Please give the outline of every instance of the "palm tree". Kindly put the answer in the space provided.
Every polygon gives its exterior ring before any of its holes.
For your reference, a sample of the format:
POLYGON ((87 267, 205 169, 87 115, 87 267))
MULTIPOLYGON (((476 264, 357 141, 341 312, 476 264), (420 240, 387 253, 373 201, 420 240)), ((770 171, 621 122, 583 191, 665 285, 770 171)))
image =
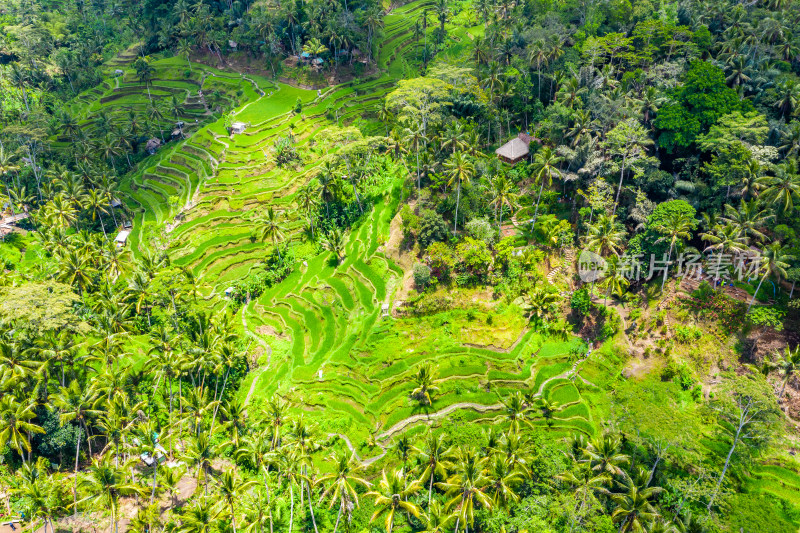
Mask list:
POLYGON ((236 475, 235 470, 225 470, 217 480, 217 485, 219 492, 223 499, 228 505, 233 533, 237 532, 236 523, 235 503, 246 490, 256 485, 256 481, 252 480, 246 481, 240 481, 236 475))
POLYGON ((216 530, 218 525, 217 518, 222 512, 222 501, 209 501, 206 499, 198 499, 193 506, 190 507, 181 518, 181 526, 176 530, 180 533, 211 533, 216 530))
POLYGON ((498 231, 502 229, 503 207, 507 208, 512 216, 518 203, 519 196, 516 192, 513 182, 504 175, 499 175, 490 181, 490 186, 492 198, 490 205, 494 206, 495 214, 495 219, 498 225, 498 231))
POLYGON ((403 129, 403 142, 415 151, 416 155, 417 182, 418 188, 418 198, 421 198, 421 185, 420 162, 420 145, 427 143, 427 138, 420 123, 415 123, 403 129))
POLYGON ((507 510, 510 504, 519 501, 519 496, 516 491, 516 486, 523 481, 523 476, 515 466, 503 457, 497 455, 492 459, 488 474, 491 481, 487 492, 492 495, 492 502, 494 506, 507 510))
POLYGON ((774 242, 762 249, 761 257, 758 259, 759 263, 758 270, 763 273, 747 309, 747 313, 749 313, 762 285, 766 278, 772 275, 779 279, 787 276, 786 270, 795 257, 786 252, 779 242, 774 242))
POLYGON ((664 285, 666 280, 672 253, 678 243, 683 240, 687 240, 691 239, 692 232, 696 225, 696 221, 684 212, 673 211, 668 213, 666 218, 655 225, 654 230, 662 235, 655 243, 667 241, 670 243, 666 266, 662 280, 661 291, 663 292, 664 285))
POLYGON ((725 204, 725 216, 721 220, 732 225, 738 230, 739 234, 745 238, 746 245, 751 237, 758 241, 764 240, 765 236, 759 229, 765 227, 767 223, 774 218, 774 214, 769 214, 766 209, 762 209, 760 205, 756 200, 746 201, 742 199, 738 209, 729 204, 725 204))
POLYGON ((475 167, 471 161, 461 152, 454 152, 444 164, 449 179, 446 185, 450 186, 455 182, 457 187, 457 197, 454 220, 454 233, 457 233, 458 212, 460 201, 461 186, 463 182, 469 183, 475 172, 475 167))
POLYGON ((446 438, 444 434, 435 435, 433 431, 429 431, 426 435, 421 449, 416 447, 413 448, 417 454, 417 458, 420 468, 424 467, 423 471, 419 479, 420 483, 428 483, 428 503, 430 508, 432 498, 432 491, 434 478, 438 477, 442 479, 446 478, 450 450, 445 443, 446 438))
POLYGON ((192 66, 189 58, 192 48, 191 43, 186 39, 180 39, 177 44, 177 51, 179 56, 184 58, 191 73, 192 66))
POLYGON ((324 245, 326 249, 335 254, 337 263, 341 262, 344 256, 344 246, 345 244, 343 232, 337 226, 325 234, 324 245))
POLYGON ((436 483, 437 487, 445 491, 450 498, 444 506, 448 509, 455 509, 456 517, 455 533, 459 531, 459 525, 463 522, 465 533, 469 532, 469 528, 474 522, 474 512, 477 504, 490 511, 492 507, 492 501, 487 491, 491 481, 485 474, 485 465, 487 458, 479 456, 469 448, 461 449, 455 462, 455 473, 445 482, 436 483))
POLYGON ((274 248, 278 253, 280 259, 282 257, 280 251, 279 243, 284 240, 283 226, 280 220, 282 213, 276 213, 272 207, 269 207, 266 213, 261 215, 257 220, 259 226, 258 235, 260 241, 271 240, 274 248))
POLYGON ((796 163, 791 160, 787 160, 784 164, 777 167, 777 176, 768 180, 766 188, 762 194, 765 201, 776 206, 782 214, 786 215, 790 214, 794 207, 794 203, 800 196, 800 174, 797 173, 796 163))
POLYGON ((314 232, 315 228, 314 223, 314 217, 319 206, 319 199, 318 201, 319 192, 320 191, 310 183, 298 190, 296 201, 298 208, 308 219, 311 225, 312 239, 314 238, 314 232))
POLYGON ((798 346, 793 349, 786 347, 783 355, 778 355, 777 362, 773 363, 773 367, 778 368, 783 375, 783 381, 778 400, 781 401, 785 391, 786 386, 793 376, 800 371, 800 346, 798 346))
POLYGON ((611 516, 613 521, 620 524, 619 533, 647 531, 646 527, 659 517, 659 513, 650 502, 651 498, 664 490, 659 487, 638 487, 628 474, 623 472, 623 486, 624 492, 610 494, 612 501, 617 505, 611 516))
POLYGON ((363 467, 352 453, 348 455, 342 452, 331 454, 330 460, 333 464, 334 471, 318 478, 317 483, 324 485, 330 483, 320 496, 320 501, 330 499, 329 509, 338 501, 339 507, 333 533, 337 531, 343 509, 346 510, 349 516, 353 507, 359 507, 358 495, 355 488, 358 484, 368 488, 371 484, 359 475, 363 467))
POLYGON ((722 225, 718 224, 712 227, 711 231, 700 234, 701 239, 711 243, 704 251, 712 250, 719 254, 715 271, 715 279, 721 278, 721 263, 723 255, 728 252, 737 251, 742 251, 746 249, 746 238, 741 234, 740 230, 733 225, 729 223, 722 225))
POLYGON ((431 395, 439 391, 438 387, 434 386, 435 381, 433 364, 427 363, 419 367, 414 377, 416 388, 412 391, 411 396, 417 398, 423 406, 428 406, 432 405, 431 395))
POLYGON ((80 448, 82 437, 86 438, 90 457, 91 449, 90 434, 88 430, 89 417, 102 415, 102 411, 99 407, 102 400, 96 393, 93 387, 82 387, 77 380, 73 380, 66 388, 62 386, 53 399, 53 405, 59 409, 59 420, 62 425, 71 422, 76 422, 79 428, 76 432, 76 451, 74 473, 74 512, 77 516, 77 502, 78 470, 80 454, 80 448), (80 428, 84 431, 82 436, 80 428))
POLYGON ((34 408, 35 404, 28 402, 19 402, 14 395, 8 394, 0 398, 0 447, 7 445, 18 452, 25 463, 25 451, 28 451, 28 459, 31 459, 31 447, 29 439, 32 433, 44 434, 45 430, 30 421, 37 417, 34 408))
POLYGON ((630 462, 629 456, 621 452, 621 443, 618 436, 608 435, 599 436, 591 440, 589 444, 582 450, 587 462, 592 470, 601 474, 606 473, 610 475, 622 475, 624 471, 620 468, 630 462))
POLYGON ((69 201, 64 193, 59 193, 54 196, 52 200, 46 204, 44 209, 45 217, 55 225, 64 228, 71 226, 77 219, 77 211, 71 201, 69 201))
POLYGON ((504 407, 505 415, 510 423, 511 430, 514 432, 519 432, 521 423, 522 421, 527 423, 526 416, 527 411, 530 407, 524 398, 521 392, 517 392, 512 394, 506 399, 501 401, 504 407))
POLYGON ((402 511, 409 513, 418 518, 421 510, 418 505, 408 501, 408 497, 417 493, 421 488, 419 481, 413 480, 408 484, 403 468, 392 471, 388 476, 384 468, 377 490, 373 490, 366 493, 368 497, 374 498, 374 504, 377 509, 371 517, 370 522, 385 514, 384 522, 387 533, 391 533, 394 525, 396 514, 402 511))
MULTIPOLYGON (((615 293, 620 297, 630 284, 626 274, 625 270, 622 266, 622 261, 620 256, 614 255, 608 259, 604 274, 605 276, 600 286, 605 288, 605 298, 604 305, 607 305, 608 296, 615 293)), ((662 281, 662 292, 663 290, 663 279, 662 281)))
POLYGON ((561 177, 561 171, 556 167, 563 159, 555 155, 549 147, 544 147, 536 153, 534 157, 533 170, 535 177, 540 183, 540 188, 538 193, 534 216, 531 222, 531 228, 535 227, 541 197, 546 179, 548 187, 552 186, 552 180, 554 176, 561 177))
MULTIPOLYGON (((585 508, 590 497, 595 492, 603 492, 606 485, 613 479, 606 473, 596 474, 593 470, 585 466, 577 468, 575 471, 568 471, 554 477, 558 480, 569 485, 571 488, 574 499, 576 503, 574 516, 582 516, 583 509, 585 508)), ((574 518, 571 518, 571 523, 574 523, 574 518)))
POLYGON ((603 214, 599 216, 594 224, 589 226, 585 239, 586 245, 589 249, 597 251, 601 255, 606 256, 610 254, 619 255, 626 235, 624 228, 616 219, 616 215, 607 215, 603 214))
POLYGON ((199 482, 201 474, 203 475, 204 491, 206 497, 208 490, 208 482, 210 474, 212 461, 216 455, 216 447, 209 442, 209 435, 204 432, 200 432, 185 451, 185 456, 190 465, 197 467, 196 476, 199 482))
POLYGON ((111 520, 114 526, 113 533, 119 533, 119 497, 139 494, 142 490, 137 486, 128 482, 128 468, 117 466, 110 461, 110 457, 107 455, 100 459, 95 458, 81 482, 82 487, 88 495, 83 501, 87 500, 101 504, 111 512, 111 520))

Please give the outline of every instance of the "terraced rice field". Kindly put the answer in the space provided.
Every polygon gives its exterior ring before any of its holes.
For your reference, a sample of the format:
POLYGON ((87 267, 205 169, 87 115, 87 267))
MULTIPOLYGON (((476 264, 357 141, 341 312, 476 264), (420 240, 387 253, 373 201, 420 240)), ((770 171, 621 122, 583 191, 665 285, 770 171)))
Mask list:
MULTIPOLYGON (((476 346, 466 330, 451 331, 440 317, 394 319, 383 314, 383 304, 393 305, 392 295, 404 272, 382 253, 381 246, 399 202, 395 193, 388 195, 350 232, 341 264, 333 263, 331 254, 320 254, 293 272, 287 279, 241 309, 243 331, 262 349, 261 368, 249 375, 240 393, 253 406, 278 394, 293 401, 330 432, 343 433, 357 443, 373 428, 383 443, 404 430, 414 431, 456 412, 468 419, 491 420, 503 415, 500 400, 513 391, 534 389, 538 395, 558 402, 561 408, 552 420, 535 419, 533 423, 566 433, 594 433, 595 427, 579 390, 590 385, 578 376, 581 369, 567 355, 578 340, 550 341, 520 326, 513 345, 498 348, 476 346), (423 408, 409 398, 416 369, 427 360, 436 363, 440 390, 431 406, 423 408), (422 334, 418 329, 423 322, 431 326, 430 334, 422 334)), ((253 216, 268 205, 285 214, 288 236, 296 236, 303 227, 294 210, 295 189, 312 179, 325 154, 337 148, 315 145, 315 138, 328 127, 349 125, 353 120, 375 117, 383 99, 404 74, 406 61, 420 52, 412 34, 415 20, 424 8, 434 5, 432 0, 418 0, 387 14, 384 41, 378 57, 381 74, 373 79, 342 85, 318 93, 258 79, 239 85, 245 103, 234 111, 234 120, 249 123, 245 134, 229 137, 221 119, 204 126, 186 140, 161 150, 123 186, 130 206, 137 212, 130 244, 136 254, 142 241, 164 230, 173 263, 192 269, 220 292, 269 254, 271 246, 255 241, 253 216), (275 139, 292 134, 303 160, 296 168, 276 168, 270 153, 275 139), (304 105, 300 115, 291 111, 298 97, 304 105)), ((124 90, 130 81, 128 73, 120 86, 118 101, 132 97, 124 90)), ((454 45, 467 38, 463 27, 456 34, 454 45)), ((178 74, 186 67, 166 59, 178 74)), ((156 90, 165 92, 174 86, 161 83, 156 90)), ((204 79, 223 80, 225 75, 216 73, 204 79)))

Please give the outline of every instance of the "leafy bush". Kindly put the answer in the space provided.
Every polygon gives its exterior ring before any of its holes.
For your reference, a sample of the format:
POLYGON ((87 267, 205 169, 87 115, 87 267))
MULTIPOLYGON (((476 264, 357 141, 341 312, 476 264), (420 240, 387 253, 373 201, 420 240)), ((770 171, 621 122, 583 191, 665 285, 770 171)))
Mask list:
POLYGON ((416 263, 413 267, 413 276, 415 285, 419 288, 425 288, 429 284, 431 277, 431 271, 430 267, 425 264, 421 263, 416 263))
POLYGON ((702 336, 702 333, 700 329, 691 325, 687 325, 677 324, 675 327, 675 337, 678 342, 682 344, 687 344, 693 341, 699 340, 702 336))
POLYGON ((574 292, 570 301, 570 307, 582 317, 586 316, 590 311, 592 304, 588 289, 583 288, 574 292))
POLYGON ((466 224, 465 228, 468 234, 474 238, 490 245, 497 241, 497 231, 486 218, 479 217, 471 220, 466 224))
POLYGON ((431 269, 433 275, 440 281, 447 281, 455 267, 457 258, 452 248, 445 243, 437 242, 430 246, 427 251, 427 262, 431 269))
POLYGON ((449 235, 449 230, 447 224, 442 216, 434 210, 423 210, 420 217, 419 224, 419 230, 418 241, 423 248, 427 248, 432 243, 446 240, 449 235))

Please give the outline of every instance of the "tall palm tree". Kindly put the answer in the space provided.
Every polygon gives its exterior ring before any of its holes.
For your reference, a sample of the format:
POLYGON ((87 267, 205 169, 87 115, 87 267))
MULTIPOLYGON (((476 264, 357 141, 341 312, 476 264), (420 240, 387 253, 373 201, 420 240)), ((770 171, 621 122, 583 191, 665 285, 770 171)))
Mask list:
POLYGON ((596 437, 590 441, 588 445, 582 450, 586 461, 589 465, 592 471, 602 474, 606 473, 610 475, 622 475, 624 471, 621 467, 630 463, 630 457, 621 451, 621 442, 618 436, 608 434, 596 437))
POLYGON ((682 241, 691 239, 692 232, 696 225, 696 221, 686 213, 683 212, 671 211, 664 220, 658 223, 653 229, 662 235, 655 243, 669 241, 669 248, 667 261, 662 280, 661 289, 662 293, 668 272, 668 265, 670 264, 672 253, 678 243, 682 241))
POLYGON ((458 213, 460 201, 461 186, 463 182, 469 183, 475 172, 475 165, 467 158, 463 152, 454 152, 444 164, 449 179, 446 185, 450 186, 455 183, 457 188, 457 197, 454 220, 454 233, 458 232, 457 231, 458 213))
POLYGON ((763 248, 759 260, 760 264, 758 268, 759 272, 763 272, 758 285, 748 306, 747 313, 749 313, 756 298, 765 279, 771 275, 779 279, 788 275, 786 271, 795 257, 787 252, 779 242, 774 242, 763 248))
POLYGON ((298 208, 310 222, 313 240, 315 238, 314 231, 315 231, 314 220, 319 204, 319 193, 318 188, 310 183, 299 189, 296 197, 296 201, 298 208))
POLYGON ((613 521, 620 524, 619 533, 647 531, 647 527, 659 517, 659 513, 649 500, 664 490, 659 487, 638 487, 627 473, 623 473, 622 485, 624 492, 610 494, 612 500, 616 506, 611 516, 613 521))
POLYGON ((800 175, 797 170, 797 164, 791 160, 787 160, 784 164, 777 167, 777 175, 768 180, 766 188, 762 194, 765 201, 776 206, 780 213, 787 215, 791 213, 794 207, 794 203, 800 196, 800 175))
POLYGON ((359 475, 364 468, 352 453, 348 455, 343 452, 332 453, 329 459, 333 466, 333 472, 319 476, 317 484, 328 485, 320 496, 320 501, 330 499, 329 509, 338 502, 339 508, 333 533, 337 531, 343 509, 350 514, 353 507, 359 507, 358 495, 355 486, 360 485, 368 488, 371 484, 359 475))
POLYGON ((553 176, 561 177, 561 172, 557 166, 563 159, 555 155, 550 147, 544 147, 535 154, 533 165, 533 171, 537 181, 540 183, 540 188, 538 193, 534 216, 531 222, 531 228, 534 228, 538 215, 538 210, 542 194, 546 180, 549 188, 552 184, 553 176))
POLYGON ((456 519, 455 532, 458 532, 460 523, 464 525, 465 533, 469 532, 469 528, 474 522, 474 512, 477 505, 488 510, 492 510, 492 500, 487 492, 491 481, 485 474, 487 458, 478 456, 475 452, 467 448, 460 450, 457 458, 454 463, 455 473, 444 482, 437 483, 436 486, 446 492, 446 496, 450 498, 444 506, 448 509, 454 509, 456 513, 456 519))
POLYGON ((377 509, 371 517, 370 522, 385 514, 384 522, 387 533, 392 533, 396 515, 401 512, 409 513, 418 518, 421 511, 419 506, 412 502, 408 501, 409 496, 416 494, 422 488, 418 480, 413 480, 408 484, 403 468, 392 471, 388 476, 384 468, 377 490, 371 490, 365 494, 369 497, 374 498, 374 504, 377 509))
POLYGON ((223 511, 222 502, 204 499, 198 499, 193 506, 189 507, 187 511, 182 515, 180 527, 176 529, 180 533, 210 533, 217 530, 218 523, 217 519, 223 511))
POLYGON ((616 215, 607 215, 603 214, 599 216, 594 224, 589 226, 587 233, 585 237, 586 245, 589 249, 597 251, 601 255, 606 256, 610 254, 618 255, 622 248, 626 233, 623 226, 616 219, 616 215))
POLYGON ((281 220, 281 213, 276 213, 272 207, 269 207, 266 213, 261 215, 256 221, 259 226, 258 235, 261 241, 271 240, 274 248, 278 252, 279 258, 282 258, 279 245, 284 239, 284 229, 281 220))
POLYGON ((774 218, 774 214, 767 213, 767 210, 762 208, 760 203, 755 200, 746 201, 742 198, 738 209, 729 204, 725 204, 725 215, 721 220, 734 226, 745 239, 745 244, 749 244, 749 239, 751 238, 757 241, 762 241, 766 236, 759 230, 766 226, 768 222, 774 218))
POLYGON ((449 464, 450 449, 446 444, 446 438, 444 434, 434 434, 434 432, 429 430, 424 439, 422 448, 413 447, 417 455, 418 466, 423 469, 419 479, 420 483, 428 483, 428 503, 430 508, 432 498, 432 490, 435 478, 445 479, 447 472, 447 468, 449 464))
POLYGON ((495 212, 495 219, 498 225, 498 231, 500 231, 502 226, 503 212, 504 207, 508 209, 512 216, 516 208, 519 197, 512 182, 504 175, 499 175, 490 181, 490 187, 492 199, 490 203, 494 208, 495 212))
POLYGON ((28 451, 28 459, 31 459, 31 446, 29 438, 32 433, 44 434, 45 430, 30 421, 37 417, 34 410, 35 404, 28 402, 19 402, 13 394, 7 394, 0 399, 0 446, 8 445, 12 449, 17 451, 25 462, 25 452, 28 451))
POLYGON ((773 363, 773 367, 778 368, 783 375, 783 381, 778 400, 780 401, 784 394, 786 386, 793 376, 797 374, 800 370, 800 346, 798 346, 793 349, 786 347, 784 353, 778 356, 777 360, 773 363))
POLYGON ((250 488, 256 485, 256 480, 241 481, 237 476, 235 470, 225 470, 216 481, 218 490, 223 500, 227 503, 230 515, 232 529, 233 533, 237 532, 236 521, 235 502, 250 488))
POLYGON ((425 363, 419 367, 414 377, 416 388, 412 391, 411 396, 417 398, 422 405, 428 406, 432 405, 432 401, 431 396, 440 390, 434 385, 435 381, 435 372, 432 363, 425 363))
POLYGON ((413 123, 403 129, 403 141, 409 148, 414 150, 416 157, 417 182, 418 188, 418 198, 421 198, 421 184, 420 161, 420 150, 421 146, 427 143, 427 138, 423 130, 421 123, 413 123))
POLYGON ((119 501, 120 497, 138 494, 142 491, 137 485, 129 483, 128 468, 117 466, 110 460, 110 456, 106 455, 101 458, 95 458, 81 481, 81 486, 89 496, 80 501, 88 501, 102 504, 111 514, 111 519, 113 526, 113 533, 119 533, 119 501))
POLYGON ((341 262, 344 256, 345 250, 345 245, 344 234, 340 228, 334 227, 325 234, 324 243, 324 247, 329 251, 335 254, 337 264, 341 262))
POLYGON ((491 481, 487 491, 491 495, 493 505, 497 508, 508 509, 509 505, 518 501, 519 497, 516 491, 517 486, 523 481, 523 475, 514 465, 500 455, 496 455, 491 460, 491 464, 488 472, 488 476, 491 481))
POLYGON ((74 504, 74 512, 77 516, 77 502, 78 468, 79 464, 81 440, 85 437, 89 451, 91 457, 91 449, 90 434, 88 430, 90 417, 100 416, 103 412, 100 408, 102 399, 91 386, 87 387, 82 386, 77 380, 73 380, 66 388, 62 386, 53 399, 53 405, 59 409, 59 420, 62 425, 71 422, 77 423, 79 429, 76 433, 76 449, 74 473, 75 477, 73 490, 74 504))

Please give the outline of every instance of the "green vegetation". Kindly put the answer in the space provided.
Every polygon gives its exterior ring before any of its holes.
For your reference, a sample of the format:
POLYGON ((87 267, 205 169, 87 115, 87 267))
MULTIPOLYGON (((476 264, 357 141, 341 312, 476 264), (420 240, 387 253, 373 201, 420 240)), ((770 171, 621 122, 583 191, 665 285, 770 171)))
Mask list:
POLYGON ((17 519, 26 530, 322 532, 687 532, 796 531, 800 523, 800 465, 793 456, 800 413, 797 282, 800 278, 799 6, 783 2, 608 3, 415 0, 401 5, 348 0, 275 3, 166 0, 119 4, 12 0, 0 10, 0 493, 0 523, 17 519))

